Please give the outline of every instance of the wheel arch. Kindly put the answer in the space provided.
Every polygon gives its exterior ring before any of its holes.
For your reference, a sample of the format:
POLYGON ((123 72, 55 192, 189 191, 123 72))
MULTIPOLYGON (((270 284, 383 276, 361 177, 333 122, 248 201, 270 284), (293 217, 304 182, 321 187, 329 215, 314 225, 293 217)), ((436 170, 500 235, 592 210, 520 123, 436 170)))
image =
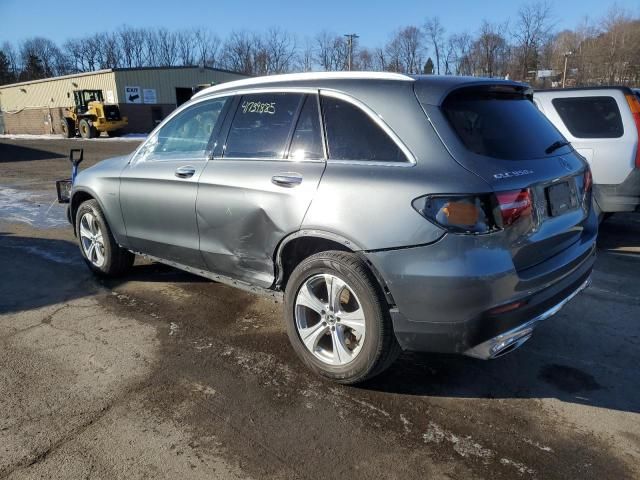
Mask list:
POLYGON ((274 255, 275 280, 274 285, 275 289, 284 291, 291 273, 300 262, 312 255, 319 252, 333 250, 343 251, 356 254, 363 260, 376 280, 385 296, 387 303, 391 306, 395 305, 393 298, 381 274, 362 252, 363 248, 353 241, 335 233, 321 230, 300 230, 289 235, 281 241, 274 255))
POLYGON ((77 211, 81 204, 89 200, 95 200, 109 223, 110 221, 108 214, 102 203, 96 194, 91 190, 85 187, 75 189, 69 203, 69 215, 72 226, 73 224, 74 235, 77 236, 76 227, 76 217, 77 211))

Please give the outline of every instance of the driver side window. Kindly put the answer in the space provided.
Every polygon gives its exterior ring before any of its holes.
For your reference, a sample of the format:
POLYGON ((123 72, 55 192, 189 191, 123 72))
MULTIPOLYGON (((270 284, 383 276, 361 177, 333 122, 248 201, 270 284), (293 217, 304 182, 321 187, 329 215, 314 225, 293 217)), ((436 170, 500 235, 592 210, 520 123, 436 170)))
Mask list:
POLYGON ((204 156, 212 134, 221 119, 220 115, 227 100, 223 98, 201 102, 186 109, 171 119, 147 141, 141 152, 141 157, 146 161, 155 161, 174 158, 186 154, 190 156, 204 156))

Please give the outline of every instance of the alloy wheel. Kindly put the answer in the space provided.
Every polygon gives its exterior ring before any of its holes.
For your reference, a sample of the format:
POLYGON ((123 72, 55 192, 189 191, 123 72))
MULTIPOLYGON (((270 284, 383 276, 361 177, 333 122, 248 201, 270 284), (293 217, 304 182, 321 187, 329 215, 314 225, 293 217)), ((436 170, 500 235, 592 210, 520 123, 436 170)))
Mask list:
POLYGON ((94 213, 87 212, 81 217, 79 230, 79 234, 82 247, 87 259, 95 266, 99 268, 103 266, 105 262, 105 252, 103 235, 99 224, 94 213))
POLYGON ((307 279, 302 285, 297 293, 294 313, 297 331, 300 338, 308 350, 318 359, 327 364, 335 366, 343 366, 353 361, 360 352, 365 338, 366 329, 365 316, 361 304, 353 290, 345 281, 332 274, 318 274, 307 279))

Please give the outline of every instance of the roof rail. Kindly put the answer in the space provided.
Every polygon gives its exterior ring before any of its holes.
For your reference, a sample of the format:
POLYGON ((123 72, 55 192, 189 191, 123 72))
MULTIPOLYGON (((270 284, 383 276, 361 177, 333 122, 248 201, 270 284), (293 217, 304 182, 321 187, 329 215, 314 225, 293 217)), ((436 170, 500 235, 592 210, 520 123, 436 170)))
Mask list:
POLYGON ((237 88, 263 85, 272 83, 311 80, 331 80, 354 79, 391 80, 413 82, 414 79, 404 74, 388 72, 359 72, 310 72, 265 76, 232 81, 206 88, 196 93, 192 98, 196 98, 219 91, 237 88))

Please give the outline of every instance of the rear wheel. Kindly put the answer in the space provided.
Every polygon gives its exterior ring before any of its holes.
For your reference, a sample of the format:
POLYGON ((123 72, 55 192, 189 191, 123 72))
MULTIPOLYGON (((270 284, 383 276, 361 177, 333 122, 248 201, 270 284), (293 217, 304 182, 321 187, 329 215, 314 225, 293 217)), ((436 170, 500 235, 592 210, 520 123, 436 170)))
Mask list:
POLYGON ((75 137, 76 132, 75 131, 75 124, 72 119, 68 118, 64 117, 61 122, 61 126, 62 132, 66 138, 70 138, 75 137))
POLYGON ((86 263, 93 272, 101 276, 116 277, 121 275, 132 266, 135 258, 134 254, 120 247, 115 240, 97 201, 92 199, 81 204, 76 215, 75 224, 81 252, 86 263))
POLYGON ((119 137, 123 134, 123 130, 122 129, 119 129, 115 130, 107 131, 107 135, 110 137, 119 137))
POLYGON ((80 134, 83 138, 88 139, 93 138, 97 136, 97 131, 86 118, 79 121, 79 128, 80 134))
POLYGON ((295 351, 305 364, 318 374, 344 384, 351 384, 361 382, 378 374, 390 366, 401 351, 394 334, 387 304, 377 283, 363 261, 355 254, 338 251, 328 251, 313 255, 301 262, 292 273, 288 282, 285 295, 285 318, 288 335, 295 351))

